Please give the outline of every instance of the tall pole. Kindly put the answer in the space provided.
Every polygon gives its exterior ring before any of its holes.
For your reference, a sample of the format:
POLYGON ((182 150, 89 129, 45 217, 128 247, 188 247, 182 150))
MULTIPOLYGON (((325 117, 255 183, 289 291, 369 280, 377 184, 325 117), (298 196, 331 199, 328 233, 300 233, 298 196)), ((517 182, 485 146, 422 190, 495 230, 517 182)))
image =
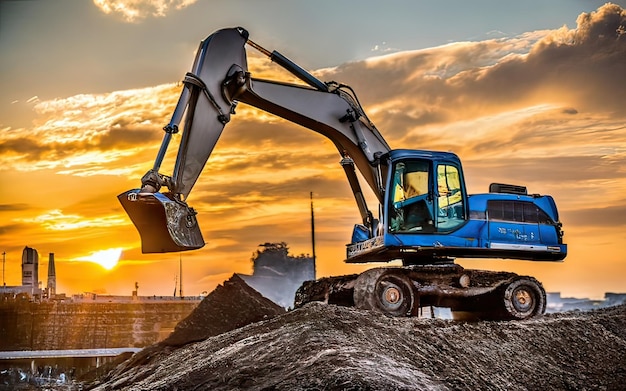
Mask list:
POLYGON ((2 255, 3 257, 3 267, 2 271, 3 277, 3 286, 6 286, 5 279, 5 268, 6 252, 3 251, 2 255))
POLYGON ((313 266, 314 278, 316 278, 316 263, 315 242, 315 225, 314 218, 313 197, 313 192, 310 192, 311 208, 311 232, 312 248, 313 266))
POLYGON ((179 284, 180 282, 179 291, 179 295, 182 300, 183 298, 183 286, 182 267, 182 254, 179 254, 179 271, 180 277, 179 284))

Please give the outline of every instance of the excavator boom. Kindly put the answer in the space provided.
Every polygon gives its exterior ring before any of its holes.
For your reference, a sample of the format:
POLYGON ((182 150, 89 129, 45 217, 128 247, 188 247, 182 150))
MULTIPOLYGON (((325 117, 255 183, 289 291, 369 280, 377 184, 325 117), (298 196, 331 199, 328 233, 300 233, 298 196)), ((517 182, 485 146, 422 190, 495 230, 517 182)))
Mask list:
POLYGON ((365 114, 350 88, 334 83, 324 83, 276 51, 270 52, 247 38, 249 33, 243 28, 231 28, 217 31, 200 43, 191 71, 185 76, 183 90, 169 124, 164 127, 165 135, 153 167, 142 179, 142 187, 120 194, 118 198, 140 233, 143 253, 191 250, 202 247, 204 243, 195 216, 195 211, 186 204, 186 200, 204 167, 225 126, 230 120, 238 103, 245 103, 306 127, 323 135, 332 141, 341 155, 343 165, 365 225, 372 227, 372 215, 367 206, 354 170, 355 165, 378 199, 383 202, 383 184, 379 156, 390 151, 390 147, 365 114), (246 42, 306 83, 306 86, 252 78, 248 71, 245 47, 246 42), (169 177, 158 172, 173 134, 178 132, 184 118, 184 126, 173 174, 169 177), (162 186, 166 186, 170 192, 158 193, 162 186))

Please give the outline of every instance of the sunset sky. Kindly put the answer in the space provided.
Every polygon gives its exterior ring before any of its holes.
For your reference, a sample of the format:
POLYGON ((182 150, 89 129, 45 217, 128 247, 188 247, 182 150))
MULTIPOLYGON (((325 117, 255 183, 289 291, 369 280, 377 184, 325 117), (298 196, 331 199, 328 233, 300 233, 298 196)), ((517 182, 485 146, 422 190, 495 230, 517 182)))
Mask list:
MULTIPOLYGON (((345 245, 360 217, 333 144, 318 134, 242 105, 226 128, 188 201, 196 210, 207 246, 194 252, 142 255, 139 236, 115 196, 140 185, 142 176, 152 165, 181 89, 180 82, 191 67, 199 42, 219 28, 243 26, 250 32, 250 38, 270 50, 277 50, 325 81, 335 80, 353 86, 368 115, 392 147, 452 151, 461 157, 470 193, 486 192, 491 181, 524 185, 533 193, 552 194, 559 208, 570 253, 563 263, 459 260, 463 267, 510 271, 537 277, 549 292, 561 291, 564 296, 602 298, 605 292, 626 292, 626 0, 607 4, 592 0, 468 1, 384 1, 102 0, 2 1, 0 10, 0 252, 6 252, 5 284, 21 285, 21 256, 24 246, 34 247, 40 254, 39 280, 46 282, 48 253, 55 253, 58 292, 70 294, 88 292, 129 295, 138 281, 140 295, 172 295, 181 256, 185 296, 209 291, 236 272, 251 273, 251 257, 261 243, 286 241, 293 254, 311 253, 309 192, 314 192, 318 276, 356 273, 374 265, 344 265, 345 245), (110 270, 97 263, 102 251, 122 254, 110 270)), ((283 80, 286 73, 249 48, 249 66, 253 76, 283 80)), ((168 161, 161 171, 170 175, 173 163, 168 161)))

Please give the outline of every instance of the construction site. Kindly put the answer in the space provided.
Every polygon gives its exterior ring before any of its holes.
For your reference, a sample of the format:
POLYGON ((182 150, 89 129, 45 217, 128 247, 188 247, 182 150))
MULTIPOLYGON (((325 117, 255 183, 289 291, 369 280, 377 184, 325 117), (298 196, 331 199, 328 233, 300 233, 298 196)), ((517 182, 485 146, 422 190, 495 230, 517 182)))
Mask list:
POLYGON ((265 298, 235 275, 207 296, 167 339, 144 349, 111 369, 107 375, 89 380, 87 389, 104 390, 414 390, 621 390, 626 381, 626 304, 585 312, 580 311, 550 314, 523 321, 501 322, 471 322, 426 318, 395 318, 365 310, 311 302, 301 308, 289 311, 265 298))
MULTIPOLYGON (((152 167, 129 189, 116 197, 140 236, 142 254, 177 253, 202 249, 206 244, 200 214, 187 201, 193 201, 205 212, 210 199, 200 191, 189 197, 201 174, 216 176, 215 171, 203 169, 228 123, 235 119, 239 105, 245 105, 322 135, 337 149, 340 165, 359 213, 343 255, 332 255, 348 264, 370 265, 356 274, 316 276, 315 234, 311 191, 311 227, 313 256, 290 256, 286 243, 264 243, 253 257, 253 275, 235 273, 209 293, 165 335, 165 326, 132 321, 132 327, 108 315, 102 319, 121 327, 160 332, 157 342, 140 341, 135 347, 70 377, 45 381, 22 370, 5 372, 2 387, 97 390, 398 390, 623 390, 626 383, 626 306, 623 294, 607 292, 604 301, 577 304, 546 289, 536 276, 519 274, 503 268, 466 269, 458 260, 471 259, 562 263, 570 252, 560 211, 568 210, 544 189, 530 189, 524 184, 489 178, 481 193, 470 192, 471 170, 465 172, 461 157, 447 148, 439 150, 414 149, 403 137, 394 149, 370 119, 353 88, 338 81, 318 79, 325 73, 311 73, 282 54, 251 40, 249 32, 243 26, 218 29, 201 41, 190 71, 185 74, 176 106, 162 136, 152 167), (248 70, 248 55, 251 50, 275 63, 294 80, 260 79, 248 70), (162 171, 169 147, 177 148, 173 172, 162 171)), ((619 40, 624 33, 622 8, 607 6, 620 26, 609 32, 619 40)), ((4 327, 19 335, 24 327, 11 323, 4 327)), ((87 316, 86 328, 99 329, 87 316)))
POLYGON ((103 365, 65 379, 62 383, 30 379, 26 371, 14 372, 3 370, 0 389, 119 390, 413 390, 463 390, 494 389, 519 390, 540 389, 544 390, 585 389, 620 390, 626 380, 626 304, 589 311, 574 311, 548 314, 523 321, 496 322, 490 321, 464 322, 425 316, 405 318, 390 317, 380 313, 324 303, 311 303, 290 311, 263 296, 236 274, 205 297, 200 303, 165 339, 141 349, 119 355, 103 365))
MULTIPOLYGON (((314 257, 290 254, 286 243, 262 243, 251 259, 253 274, 235 274, 203 298, 165 297, 143 297, 136 294, 124 297, 66 297, 54 292, 56 277, 52 266, 46 290, 35 291, 27 278, 21 287, 9 287, 14 296, 5 295, 0 306, 1 349, 11 356, 0 360, 0 390, 187 390, 200 389, 223 390, 514 390, 540 389, 545 390, 621 390, 626 379, 626 307, 623 294, 607 293, 604 301, 563 298, 557 293, 547 294, 547 313, 522 320, 500 321, 455 321, 439 308, 424 308, 412 317, 391 316, 378 310, 359 309, 345 303, 329 303, 324 298, 294 307, 294 300, 301 285, 316 278, 314 257)), ((37 269, 36 250, 25 248, 25 272, 37 269)))

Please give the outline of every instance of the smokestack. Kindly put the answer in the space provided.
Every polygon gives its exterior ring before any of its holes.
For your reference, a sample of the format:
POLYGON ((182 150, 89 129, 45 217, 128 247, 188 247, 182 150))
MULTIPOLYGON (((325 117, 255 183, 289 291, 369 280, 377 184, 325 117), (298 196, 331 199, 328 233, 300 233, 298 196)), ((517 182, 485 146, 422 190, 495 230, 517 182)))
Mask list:
POLYGON ((53 299, 56 294, 56 273, 55 268, 54 253, 49 253, 48 273, 47 286, 48 298, 53 299))

